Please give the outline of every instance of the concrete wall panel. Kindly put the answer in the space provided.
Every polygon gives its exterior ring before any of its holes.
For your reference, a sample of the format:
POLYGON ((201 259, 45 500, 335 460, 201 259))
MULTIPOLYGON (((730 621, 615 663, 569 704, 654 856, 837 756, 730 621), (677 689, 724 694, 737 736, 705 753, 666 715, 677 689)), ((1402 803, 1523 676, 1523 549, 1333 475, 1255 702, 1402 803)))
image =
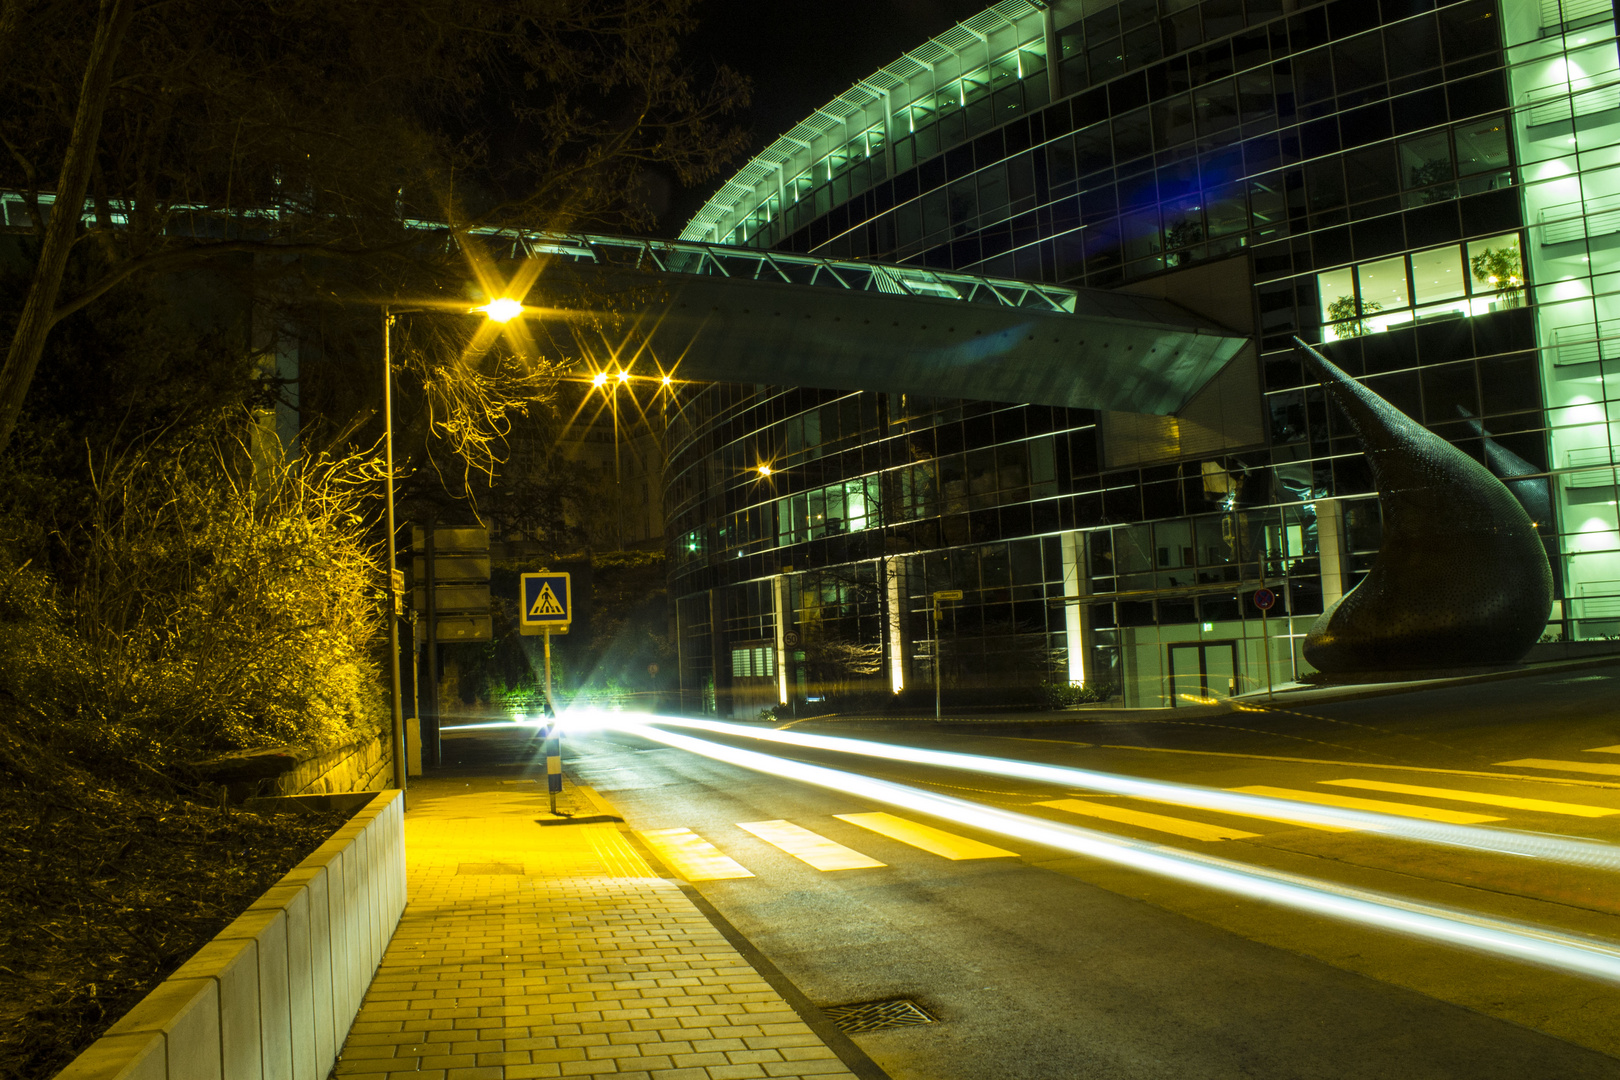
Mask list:
MULTIPOLYGON (((161 1034, 164 1039, 168 1080, 224 1080, 221 1052, 218 982, 211 978, 184 979, 171 976, 109 1029, 108 1036, 161 1034)), ((100 1039, 87 1053, 101 1045, 100 1039)), ((78 1064, 78 1058, 69 1068, 78 1064)))
POLYGON ((290 1059, 292 1080, 323 1080, 316 1073, 316 1043, 314 1006, 313 967, 310 948, 310 897, 307 885, 297 891, 285 906, 287 947, 288 1014, 290 1030, 290 1059))
POLYGON ((55 1080, 167 1080, 166 1040, 164 1035, 153 1032, 127 1035, 110 1035, 100 1039, 57 1075, 55 1080))

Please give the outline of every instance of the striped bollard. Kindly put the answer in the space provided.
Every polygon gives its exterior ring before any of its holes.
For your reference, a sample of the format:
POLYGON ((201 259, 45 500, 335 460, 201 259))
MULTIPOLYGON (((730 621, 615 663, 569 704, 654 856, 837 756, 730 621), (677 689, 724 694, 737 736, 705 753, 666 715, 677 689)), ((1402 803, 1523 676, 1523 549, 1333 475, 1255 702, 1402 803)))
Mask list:
POLYGON ((561 750, 561 737, 554 725, 546 740, 546 763, 550 810, 553 815, 558 814, 557 799, 562 789, 561 750))

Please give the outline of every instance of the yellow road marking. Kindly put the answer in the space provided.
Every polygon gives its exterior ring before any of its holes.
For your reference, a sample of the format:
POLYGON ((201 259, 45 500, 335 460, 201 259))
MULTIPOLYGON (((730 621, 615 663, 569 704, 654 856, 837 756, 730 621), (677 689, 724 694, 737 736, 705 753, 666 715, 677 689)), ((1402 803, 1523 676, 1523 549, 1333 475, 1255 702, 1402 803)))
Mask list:
POLYGON ((1620 754, 1620 745, 1607 746, 1589 749, 1583 752, 1596 753, 1601 753, 1620 754))
POLYGON ((1496 764, 1506 766, 1523 767, 1591 773, 1605 775, 1620 775, 1620 764, 1601 762, 1592 762, 1529 758, 1496 764))
POLYGON ((1580 817, 1593 818, 1608 816, 1620 813, 1617 809, 1555 801, 1424 786, 1355 779, 1320 781, 1328 785, 1419 796, 1580 817))
POLYGON ((607 824, 580 826, 585 831, 592 847, 615 876, 651 878, 656 876, 640 854, 617 828, 607 824))
MULTIPOLYGON (((1218 813, 1252 818, 1284 824, 1298 828, 1305 828, 1338 833, 1359 831, 1349 827, 1303 822, 1274 816, 1223 808, 1218 809, 1218 813)), ((1167 805, 1180 806, 1184 804, 1161 800, 1167 805)), ((1159 802, 1160 800, 1143 800, 1159 802)))
POLYGON ((1218 826, 1136 810, 1112 804, 1096 803, 1075 799, 1044 801, 1038 804, 1072 813, 1099 818, 1203 841, 1253 838, 1260 835, 1228 827, 1218 826))
MULTIPOLYGON (((1503 774, 1473 770, 1463 770, 1369 762, 1358 762, 1246 753, 1233 753, 1160 747, 1106 744, 1098 744, 1097 748, 1107 750, 1122 750, 1155 753, 1334 766, 1347 769, 1373 769, 1415 773, 1425 773, 1535 782, 1546 784, 1608 788, 1620 788, 1620 784, 1613 781, 1588 780, 1563 777, 1545 777, 1520 774, 1503 774)), ((968 737, 952 731, 948 734, 961 738, 968 737)))
POLYGON ((955 861, 988 858, 1017 857, 1016 853, 886 813, 869 813, 838 815, 834 817, 936 855, 955 861))
POLYGON ((1503 820, 1504 819, 1467 812, 1425 807, 1408 804, 1265 786, 1248 786, 1230 789, 1236 792, 1268 796, 1293 801, 1346 808, 1458 824, 1478 824, 1503 820))
POLYGON ((785 820, 737 823, 738 827, 752 834, 821 871, 881 867, 885 864, 785 820))
POLYGON ((752 873, 722 853, 709 842, 687 828, 661 829, 637 833, 661 859, 688 881, 704 881, 755 877, 752 873))

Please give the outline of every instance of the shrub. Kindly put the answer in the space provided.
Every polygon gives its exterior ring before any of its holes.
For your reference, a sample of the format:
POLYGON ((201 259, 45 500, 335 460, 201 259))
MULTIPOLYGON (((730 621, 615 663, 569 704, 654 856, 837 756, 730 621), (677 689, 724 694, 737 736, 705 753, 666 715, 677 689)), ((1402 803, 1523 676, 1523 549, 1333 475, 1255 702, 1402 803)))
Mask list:
POLYGON ((39 738, 97 772, 143 768, 167 773, 205 753, 269 745, 334 745, 379 731, 385 714, 378 657, 382 614, 381 569, 361 516, 376 463, 364 457, 253 463, 222 422, 209 436, 105 458, 94 470, 89 514, 62 535, 59 580, 14 558, 0 564, 0 585, 9 597, 0 610, 0 692, 22 708, 39 738))
POLYGON ((1111 694, 1111 687, 1104 686, 1100 687, 1087 683, 1050 681, 1042 683, 1039 689, 1042 702, 1047 708, 1062 708, 1084 704, 1107 701, 1111 694))

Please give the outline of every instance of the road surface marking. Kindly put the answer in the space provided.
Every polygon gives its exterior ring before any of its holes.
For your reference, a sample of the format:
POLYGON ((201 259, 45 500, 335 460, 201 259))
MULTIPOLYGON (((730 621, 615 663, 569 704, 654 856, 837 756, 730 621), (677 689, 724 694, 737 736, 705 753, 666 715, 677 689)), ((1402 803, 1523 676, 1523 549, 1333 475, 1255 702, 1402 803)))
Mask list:
POLYGON ((1454 789, 1402 784, 1371 780, 1345 779, 1320 782, 1327 785, 1426 797, 1579 817, 1594 818, 1609 816, 1620 813, 1618 809, 1548 800, 1483 793, 1454 789))
POLYGON ((1072 813, 1099 818, 1203 841, 1255 838, 1259 835, 1245 831, 1136 810, 1112 804, 1098 803, 1075 799, 1044 801, 1038 804, 1072 813))
MULTIPOLYGON (((1405 765, 1304 758, 1298 757, 1126 745, 1098 744, 1096 748, 1106 750, 1121 750, 1153 753, 1185 755, 1332 766, 1347 769, 1377 769, 1413 773, 1425 773, 1520 781, 1569 786, 1581 786, 1605 788, 1620 788, 1620 783, 1613 781, 1588 780, 1565 777, 1547 777, 1405 765)), ((945 734, 966 738, 959 733, 951 732, 945 734)))
POLYGON ((1478 824, 1504 820, 1500 818, 1466 812, 1322 793, 1265 786, 1247 786, 1228 790, 1241 793, 1260 795, 1298 802, 1309 803, 1458 824, 1478 824))
POLYGON ((1602 747, 1589 749, 1583 752, 1596 753, 1620 754, 1620 745, 1602 747))
POLYGON ((1620 776, 1620 763, 1574 761, 1532 758, 1496 763, 1505 766, 1521 767, 1591 773, 1596 774, 1620 776))
POLYGON ((821 871, 882 867, 887 865, 785 820, 736 823, 742 829, 821 871))
POLYGON ((833 815, 838 819, 931 853, 954 861, 989 858, 1017 857, 1016 853, 886 813, 875 812, 858 814, 833 815))
POLYGON ((755 877, 755 875, 722 853, 711 844, 688 828, 675 828, 637 832, 658 857, 689 882, 755 877))
MULTIPOLYGON (((1243 811, 1222 807, 1217 812, 1224 814, 1252 818, 1284 824, 1297 828, 1305 828, 1337 833, 1359 831, 1350 827, 1298 821, 1275 816, 1243 811)), ((1162 800, 1167 805, 1181 806, 1185 804, 1162 800)), ((1160 800, 1143 799, 1147 801, 1159 802, 1160 800)))

